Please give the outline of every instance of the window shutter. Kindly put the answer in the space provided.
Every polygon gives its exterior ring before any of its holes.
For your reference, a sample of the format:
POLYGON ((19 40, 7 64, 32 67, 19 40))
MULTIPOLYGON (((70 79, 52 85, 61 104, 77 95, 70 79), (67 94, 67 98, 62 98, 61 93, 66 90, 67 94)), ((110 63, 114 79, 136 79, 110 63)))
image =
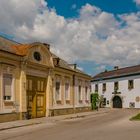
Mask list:
POLYGON ((4 96, 11 96, 12 88, 12 75, 8 74, 4 74, 3 80, 4 84, 4 96))

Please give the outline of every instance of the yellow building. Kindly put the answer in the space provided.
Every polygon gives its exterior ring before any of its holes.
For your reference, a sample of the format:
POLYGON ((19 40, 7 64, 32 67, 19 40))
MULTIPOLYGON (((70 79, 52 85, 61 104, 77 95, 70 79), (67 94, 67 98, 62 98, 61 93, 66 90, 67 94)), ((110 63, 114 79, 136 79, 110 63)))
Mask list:
POLYGON ((55 115, 64 114, 73 113, 90 110, 90 81, 91 77, 76 68, 76 64, 73 65, 66 62, 58 57, 54 55, 53 56, 54 65, 53 76, 52 74, 53 80, 53 87, 52 102, 50 108, 50 115, 55 115))
POLYGON ((70 65, 50 52, 50 45, 37 42, 30 44, 20 44, 0 37, 0 122, 16 120, 17 119, 26 119, 64 114, 73 113, 75 112, 86 111, 90 109, 90 83, 91 77, 77 69, 75 65, 70 65))

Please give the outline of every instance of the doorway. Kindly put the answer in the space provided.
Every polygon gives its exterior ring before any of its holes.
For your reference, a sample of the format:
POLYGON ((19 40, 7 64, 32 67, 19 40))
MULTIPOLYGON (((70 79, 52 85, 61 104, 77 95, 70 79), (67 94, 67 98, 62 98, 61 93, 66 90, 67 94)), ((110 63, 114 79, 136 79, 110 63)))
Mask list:
POLYGON ((122 100, 119 96, 115 96, 113 99, 113 108, 122 108, 122 100))
POLYGON ((45 117, 46 111, 46 92, 45 94, 46 90, 46 79, 41 77, 29 76, 27 76, 26 89, 27 87, 27 115, 28 119, 34 118, 45 117))

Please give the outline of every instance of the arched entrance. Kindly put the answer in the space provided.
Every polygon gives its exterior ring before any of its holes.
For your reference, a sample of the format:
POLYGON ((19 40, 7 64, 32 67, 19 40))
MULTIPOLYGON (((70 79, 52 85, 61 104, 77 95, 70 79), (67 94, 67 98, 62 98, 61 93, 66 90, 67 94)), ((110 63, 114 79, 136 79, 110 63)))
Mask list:
POLYGON ((113 108, 122 108, 122 100, 119 96, 115 96, 112 101, 113 101, 113 108))

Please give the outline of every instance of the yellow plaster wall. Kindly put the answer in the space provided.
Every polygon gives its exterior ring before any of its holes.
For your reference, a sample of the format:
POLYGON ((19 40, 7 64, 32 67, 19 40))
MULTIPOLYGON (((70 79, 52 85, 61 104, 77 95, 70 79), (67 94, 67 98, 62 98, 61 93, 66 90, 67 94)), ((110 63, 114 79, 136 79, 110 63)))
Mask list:
POLYGON ((27 110, 26 96, 26 74, 24 70, 21 70, 20 79, 20 106, 21 104, 20 108, 20 112, 26 112, 27 110))
POLYGON ((52 105, 52 78, 51 74, 53 73, 49 72, 49 74, 47 78, 47 82, 46 95, 46 116, 49 116, 49 109, 52 105))
POLYGON ((1 76, 0 83, 0 108, 2 112, 4 111, 5 113, 5 109, 11 109, 11 112, 19 112, 20 102, 20 62, 18 60, 19 57, 18 57, 14 55, 9 54, 5 55, 1 55, 1 59, 2 63, 0 65, 0 78, 1 76), (13 75, 14 82, 13 99, 13 100, 9 102, 10 101, 5 101, 3 100, 2 85, 2 81, 3 81, 2 77, 3 73, 8 73, 13 75))
MULTIPOLYGON (((65 108, 65 104, 66 105, 64 96, 65 92, 65 81, 67 76, 70 80, 70 104, 66 106, 71 106, 71 108, 75 106, 75 100, 74 102, 75 96, 75 88, 73 85, 73 75, 75 75, 80 79, 89 81, 91 79, 87 76, 79 73, 75 73, 74 71, 70 71, 62 68, 58 68, 58 67, 53 68, 52 59, 52 58, 45 58, 48 57, 46 56, 50 57, 49 51, 47 50, 46 50, 43 52, 48 51, 48 55, 47 56, 43 53, 43 65, 47 64, 48 70, 46 70, 46 74, 48 73, 47 77, 46 75, 47 80, 46 95, 46 116, 50 115, 49 114, 49 109, 54 107, 54 105, 55 105, 59 108, 65 108), (55 76, 58 75, 60 76, 62 81, 61 82, 61 105, 60 105, 54 104, 55 88, 55 76), (45 63, 45 59, 46 61, 47 63, 45 63), (49 61, 50 63, 49 65, 48 63, 49 61), (50 67, 51 69, 50 71, 49 69, 50 67)), ((27 69, 26 62, 20 62, 20 61, 19 57, 8 54, 11 56, 7 57, 5 55, 1 55, 0 58, 2 62, 4 62, 15 65, 15 67, 13 70, 14 75, 15 79, 15 99, 16 107, 20 108, 19 109, 19 112, 25 112, 27 111, 26 92, 26 81, 27 69)), ((2 108, 3 102, 3 98, 1 90, 2 88, 1 79, 0 81, 0 109, 2 108)), ((28 62, 29 61, 32 60, 32 64, 33 66, 36 62, 33 59, 33 55, 32 53, 28 53, 30 54, 28 62)), ((43 49, 40 48, 39 50, 35 47, 35 51, 39 51, 41 52, 43 49)), ((2 66, 2 65, 0 65, 0 74, 1 76, 2 66)), ((47 68, 43 66, 43 70, 47 68)), ((37 69, 40 69, 38 66, 37 69)), ((31 50, 33 51, 33 47, 31 50)), ((14 106, 9 106, 12 107, 14 106)), ((21 117, 22 119, 22 116, 21 117)))
POLYGON ((2 65, 0 63, 0 112, 2 108, 2 74, 1 76, 2 72, 2 65))
MULTIPOLYGON (((73 105, 73 82, 72 77, 73 79, 73 73, 69 71, 68 70, 55 68, 54 71, 54 76, 53 80, 54 78, 53 85, 53 96, 55 96, 55 79, 56 81, 55 77, 58 76, 62 77, 61 78, 61 106, 65 105, 65 86, 64 86, 66 81, 66 77, 69 78, 70 82, 70 104, 68 105, 73 105)), ((60 106, 59 104, 58 107, 60 106)))

